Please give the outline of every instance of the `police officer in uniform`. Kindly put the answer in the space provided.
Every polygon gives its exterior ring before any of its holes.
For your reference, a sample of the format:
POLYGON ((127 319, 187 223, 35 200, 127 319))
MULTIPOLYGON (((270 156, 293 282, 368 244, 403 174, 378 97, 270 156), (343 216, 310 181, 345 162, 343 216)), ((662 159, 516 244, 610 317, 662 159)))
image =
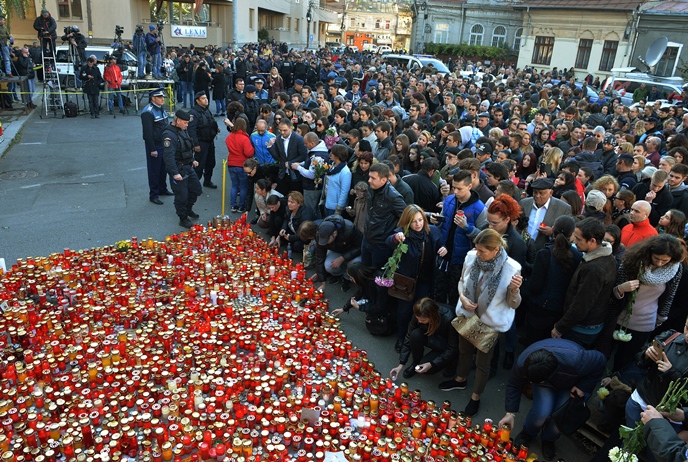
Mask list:
POLYGON ((211 112, 208 108, 209 102, 207 94, 203 91, 195 93, 195 105, 191 108, 189 112, 192 117, 188 127, 188 132, 193 141, 195 154, 195 158, 200 165, 196 168, 196 173, 199 180, 203 177, 203 186, 213 189, 217 189, 217 185, 211 182, 213 170, 216 165, 214 140, 220 129, 211 112))
POLYGON ((174 194, 167 189, 166 180, 166 171, 162 155, 163 151, 162 135, 163 131, 169 124, 167 113, 163 108, 165 93, 164 88, 160 88, 149 91, 149 97, 151 102, 144 108, 141 115, 141 119, 145 144, 149 189, 149 201, 160 206, 164 203, 159 198, 159 196, 170 196, 174 194))
POLYGON ((194 147, 193 142, 187 131, 191 115, 182 109, 176 111, 172 124, 167 126, 163 132, 164 161, 172 186, 175 196, 174 205, 180 220, 179 225, 188 229, 193 225, 189 219, 196 219, 200 216, 193 212, 192 208, 196 201, 198 196, 202 194, 202 188, 195 171, 199 164, 194 158, 194 147))

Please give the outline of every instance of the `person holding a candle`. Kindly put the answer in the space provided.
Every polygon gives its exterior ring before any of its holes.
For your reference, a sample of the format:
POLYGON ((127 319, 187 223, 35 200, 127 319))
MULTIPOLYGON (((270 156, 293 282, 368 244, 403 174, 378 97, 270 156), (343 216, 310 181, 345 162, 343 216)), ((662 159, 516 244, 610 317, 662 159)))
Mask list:
POLYGON ((315 219, 315 213, 311 207, 305 205, 303 194, 297 191, 291 191, 287 197, 287 209, 284 222, 278 235, 287 242, 291 247, 293 252, 299 253, 303 252, 306 241, 302 240, 298 234, 299 226, 306 221, 311 221, 315 219))
POLYGON ((410 301, 399 299, 397 305, 397 344, 401 346, 407 333, 408 327, 413 315, 414 302, 429 296, 432 292, 432 288, 435 259, 438 254, 443 255, 439 250, 442 246, 441 233, 437 227, 429 224, 425 212, 420 206, 413 204, 406 207, 400 218, 394 231, 386 240, 387 245, 393 249, 404 242, 409 250, 401 256, 396 273, 415 279, 416 283, 414 298, 410 301))
POLYGON ((521 396, 528 383, 533 383, 533 405, 526 417, 521 431, 514 440, 513 446, 518 448, 522 445, 530 448, 533 440, 540 434, 544 459, 551 460, 555 455, 555 442, 561 434, 554 421, 550 416, 570 398, 575 395, 582 398, 589 396, 604 373, 606 358, 601 352, 594 350, 587 350, 573 341, 549 338, 536 342, 525 349, 517 359, 508 379, 505 398, 506 415, 498 422, 500 429, 506 425, 513 429, 516 415, 520 407, 521 396))
POLYGON ((226 139, 226 144, 228 149, 227 166, 230 174, 231 184, 230 194, 231 208, 233 213, 239 212, 243 213, 248 193, 248 182, 247 175, 243 167, 244 162, 253 156, 255 151, 247 132, 247 122, 243 119, 238 117, 231 132, 226 139))
POLYGON ((427 296, 418 300, 413 307, 413 315, 407 329, 400 354, 399 365, 390 371, 390 378, 395 381, 411 356, 412 364, 403 371, 403 378, 412 378, 416 373, 425 374, 433 374, 455 363, 458 347, 458 334, 451 323, 455 315, 453 307, 445 304, 439 304, 427 296), (430 350, 426 355, 425 352, 427 346, 430 350))
MULTIPOLYGON (((521 303, 520 287, 523 281, 520 264, 508 256, 506 249, 506 243, 500 234, 493 229, 485 229, 474 238, 475 248, 466 255, 461 278, 458 285, 459 301, 456 307, 456 315, 468 318, 477 316, 482 324, 497 332, 506 332, 512 325, 515 315, 515 310, 521 303)), ((488 351, 478 350, 475 358, 476 374, 472 395, 465 409, 466 414, 472 416, 478 413, 480 403, 480 399, 489 377, 490 364, 494 349, 494 342, 488 351)), ((472 366, 474 346, 467 338, 459 336, 459 357, 456 378, 441 383, 439 387, 444 391, 465 389, 467 385, 467 378, 472 366)))

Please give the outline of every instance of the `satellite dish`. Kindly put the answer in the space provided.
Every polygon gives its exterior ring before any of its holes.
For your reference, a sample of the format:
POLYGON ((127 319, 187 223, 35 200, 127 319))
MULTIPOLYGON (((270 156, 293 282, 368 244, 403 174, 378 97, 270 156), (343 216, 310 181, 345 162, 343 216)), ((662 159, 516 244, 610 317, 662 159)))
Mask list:
POLYGON ((654 66, 659 62, 663 55, 667 47, 668 43, 668 37, 659 37, 650 45, 645 54, 645 64, 650 67, 654 66))

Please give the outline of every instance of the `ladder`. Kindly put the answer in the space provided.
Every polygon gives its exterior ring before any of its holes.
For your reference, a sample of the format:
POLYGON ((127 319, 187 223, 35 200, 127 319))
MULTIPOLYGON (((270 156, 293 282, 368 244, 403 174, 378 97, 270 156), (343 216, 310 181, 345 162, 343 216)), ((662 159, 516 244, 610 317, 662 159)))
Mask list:
POLYGON ((42 57, 42 64, 44 77, 43 88, 43 102, 45 115, 48 116, 51 111, 55 118, 59 115, 64 117, 64 104, 59 77, 56 66, 56 50, 52 49, 52 40, 48 37, 41 39, 42 57), (50 53, 46 55, 46 47, 50 48, 50 53))

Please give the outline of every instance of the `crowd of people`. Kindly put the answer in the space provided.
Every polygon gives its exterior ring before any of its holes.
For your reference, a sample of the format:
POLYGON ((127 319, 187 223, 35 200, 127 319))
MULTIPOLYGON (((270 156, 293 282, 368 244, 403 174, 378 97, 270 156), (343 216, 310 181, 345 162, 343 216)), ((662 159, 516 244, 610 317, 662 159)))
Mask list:
MULTIPOLYGON (((458 73, 472 64, 459 59, 452 73, 444 75, 431 67, 406 70, 380 56, 297 53, 279 44, 264 44, 239 50, 169 53, 179 77, 179 101, 197 111, 193 118, 180 109, 163 139, 148 141, 151 202, 170 192, 160 181, 161 164, 171 176, 180 225, 188 227, 197 215, 191 209, 201 187, 217 187, 210 180, 215 160, 207 145, 226 125, 231 213, 248 213, 250 222, 264 229, 269 243, 314 268, 313 280, 323 291, 328 284, 355 291, 347 305, 333 311, 337 316, 353 308, 366 314, 366 326, 373 335, 395 335, 399 364, 389 374, 393 378, 443 372, 442 391, 465 390, 475 367, 466 414, 476 415, 487 382, 500 366, 511 371, 505 397, 506 414, 500 423, 513 425, 522 392, 530 388, 534 402, 515 443, 528 445, 539 435, 545 460, 553 458, 559 431, 551 415, 572 394, 588 398, 607 370, 635 389, 609 402, 608 430, 613 436, 622 422, 631 426, 659 403, 671 380, 687 375, 684 364, 687 283, 686 218, 688 211, 688 114, 683 114, 683 93, 670 102, 640 100, 630 108, 600 92, 598 101, 590 103, 567 69, 563 72, 477 65, 483 76, 478 82, 458 73), (388 288, 380 274, 394 262, 394 286, 388 288), (190 141, 176 142, 175 133, 182 131, 191 118, 190 141), (209 98, 216 102, 216 114, 210 115, 209 98), (191 148, 193 156, 174 155, 191 148), (164 150, 164 164, 156 156, 164 150)), ((152 132, 161 110, 160 99, 141 116, 152 132)), ((664 427, 663 438, 676 437, 664 427)))

